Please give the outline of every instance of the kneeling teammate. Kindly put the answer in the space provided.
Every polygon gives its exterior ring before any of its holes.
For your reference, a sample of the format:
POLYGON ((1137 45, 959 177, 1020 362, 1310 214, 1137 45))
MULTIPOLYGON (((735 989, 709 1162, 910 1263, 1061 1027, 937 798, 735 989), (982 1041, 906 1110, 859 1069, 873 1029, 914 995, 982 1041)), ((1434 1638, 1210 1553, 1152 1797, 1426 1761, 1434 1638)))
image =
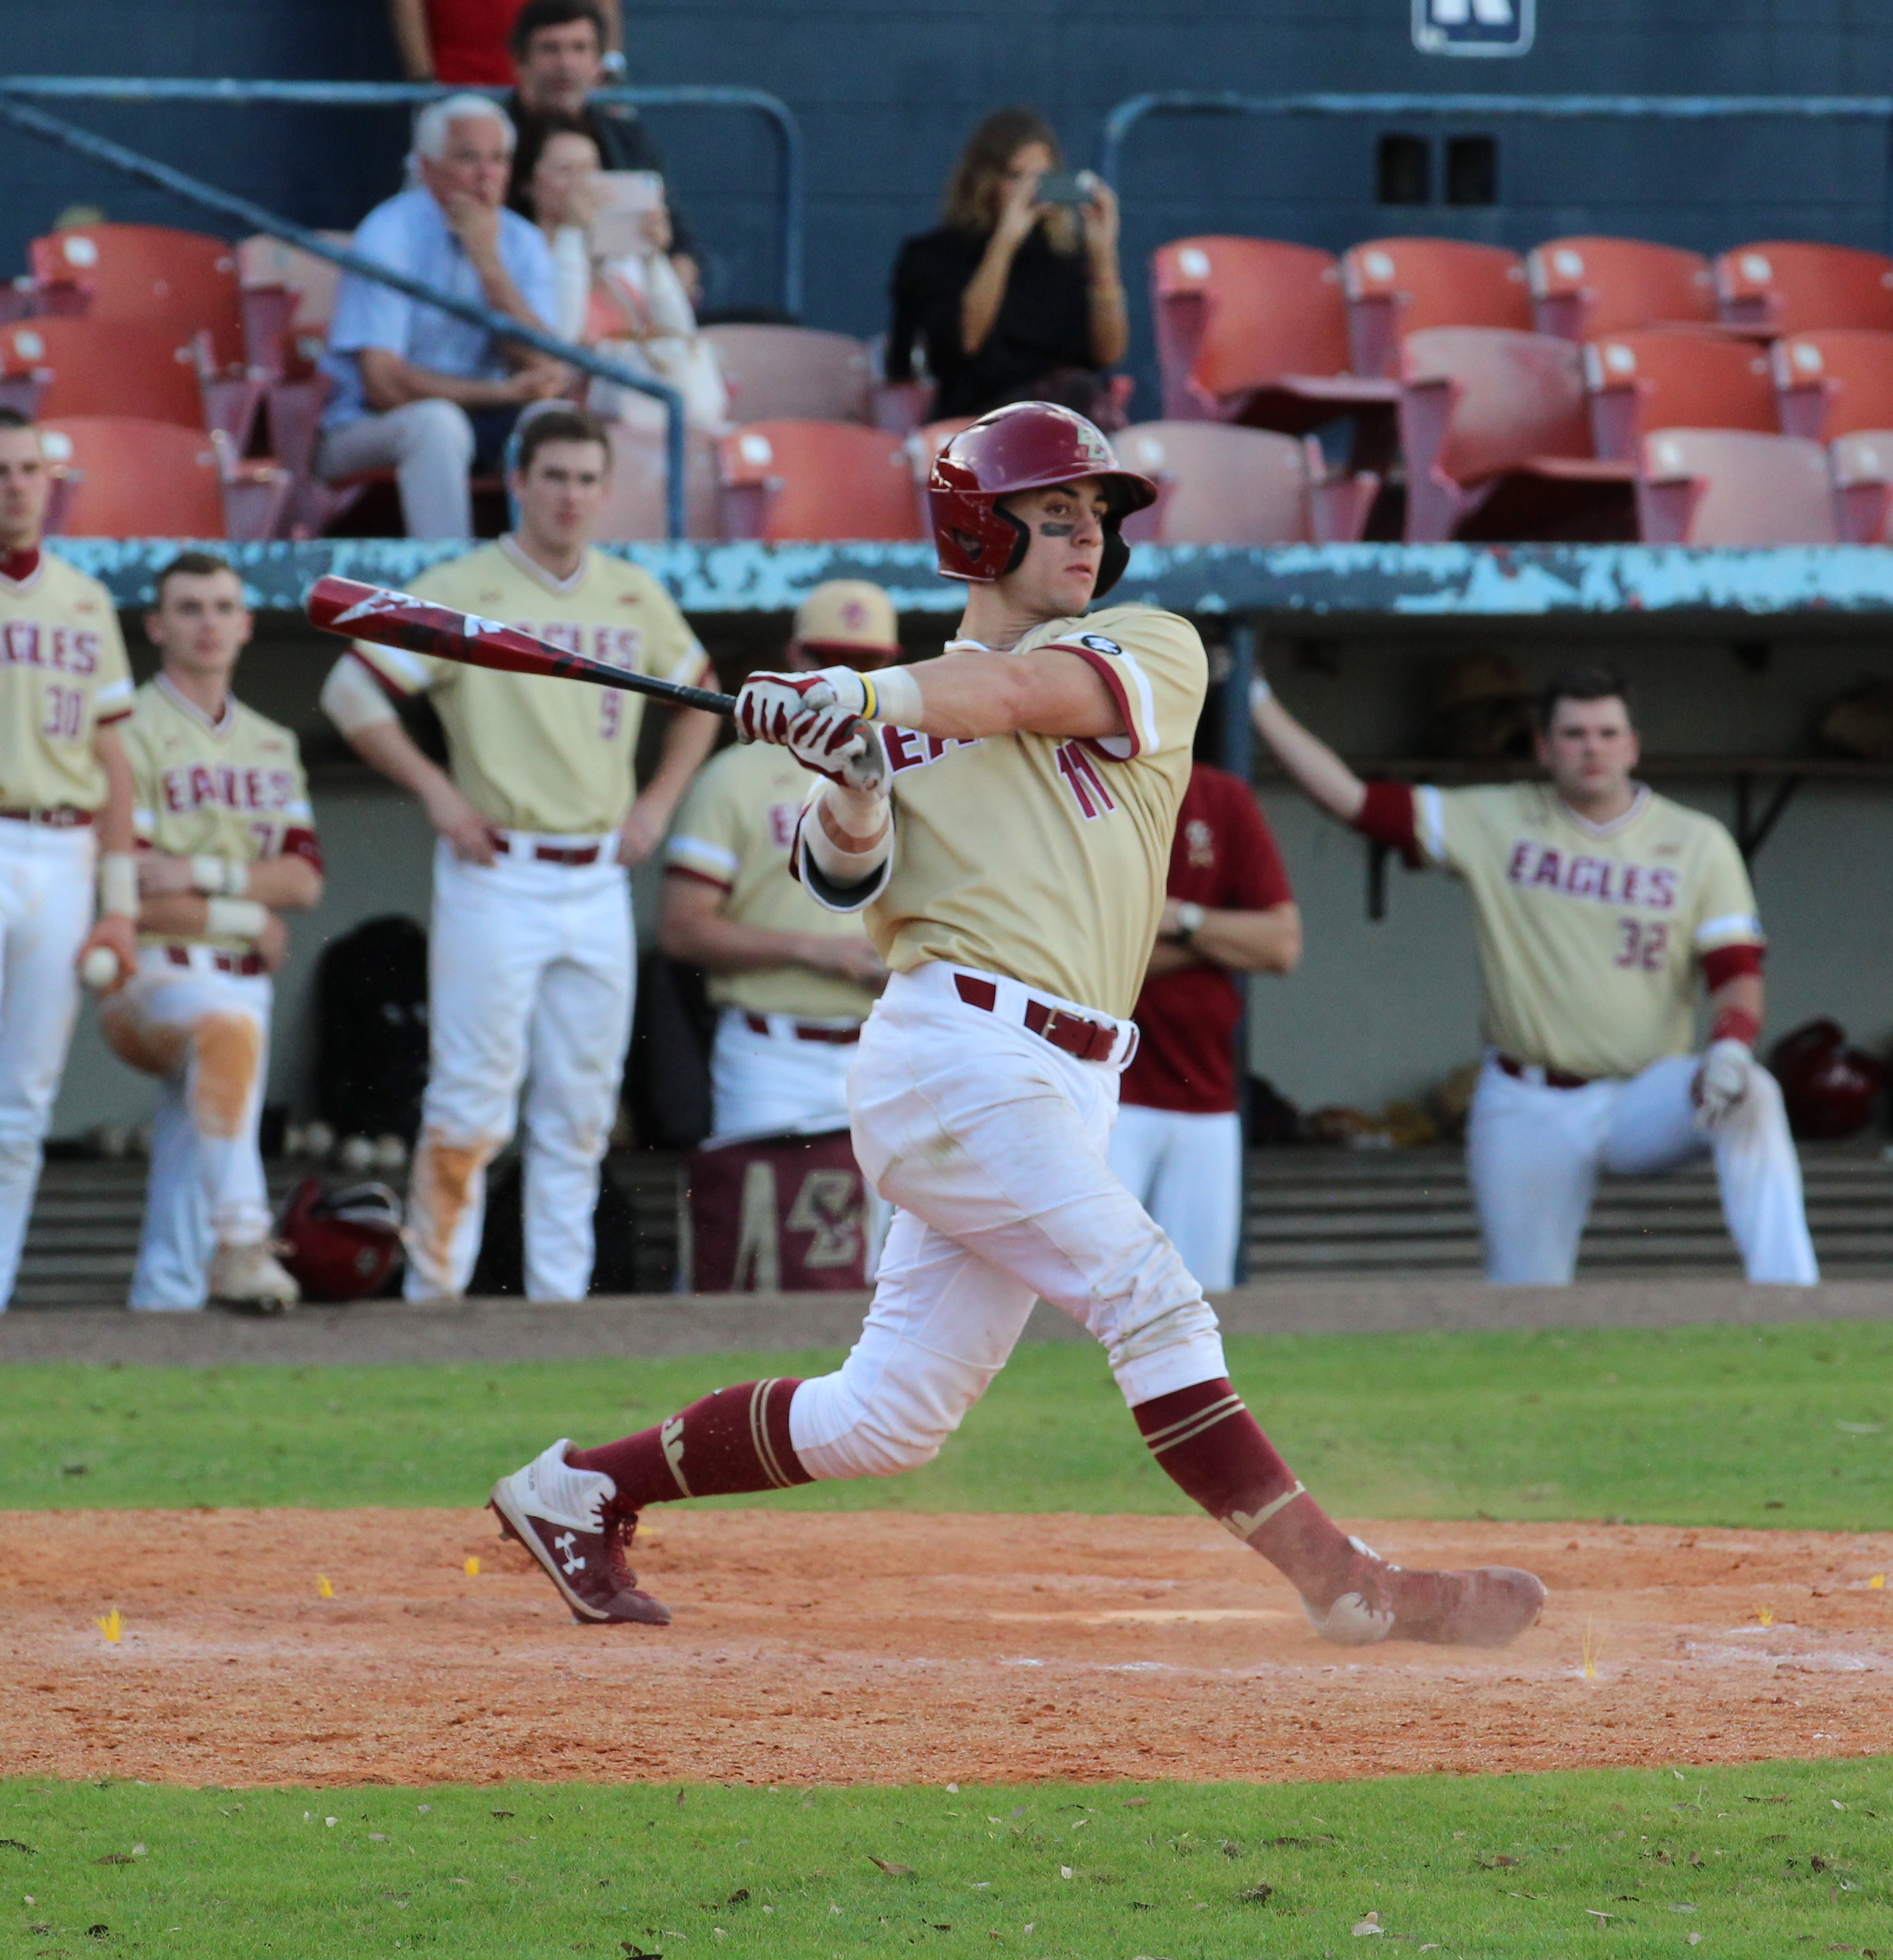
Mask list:
POLYGON ((897 1208, 863 1335, 840 1370, 815 1380, 766 1380, 716 1392, 639 1435, 591 1450, 558 1443, 494 1488, 493 1504, 581 1620, 667 1621, 667 1609, 637 1589, 622 1554, 639 1509, 651 1502, 900 1472, 928 1462, 1005 1362, 1042 1294, 1099 1338, 1148 1447, 1180 1487, 1289 1577, 1325 1637, 1351 1645, 1395 1637, 1502 1645, 1536 1620, 1545 1592, 1531 1575, 1500 1567, 1460 1573, 1404 1572, 1347 1538, 1306 1494, 1230 1388, 1214 1316, 1168 1240, 1109 1169, 1105 1153, 1121 1071, 1134 1048, 1131 1009, 1163 912, 1165 870, 1207 673, 1201 641, 1185 621, 1134 604, 1078 616, 1124 570, 1123 517, 1154 500, 1149 482, 1121 469, 1099 432, 1071 411, 1034 402, 1000 409, 954 438, 935 463, 931 493, 942 572, 971 583, 962 634, 940 658, 869 676, 846 667, 750 677, 736 711, 740 734, 781 743, 824 777, 805 805, 794 863, 812 892, 835 909, 860 910, 893 975, 865 1027, 849 1085, 855 1151, 865 1172, 897 1208))
POLYGON ((275 911, 313 908, 323 894, 322 864, 295 737, 231 697, 231 676, 252 630, 240 578, 219 558, 186 552, 160 572, 145 630, 161 656, 159 675, 138 690, 123 733, 135 784, 135 821, 139 839, 140 940, 136 971, 101 1008, 103 1031, 122 1059, 161 1079, 146 1208, 129 1303, 136 1309, 197 1309, 208 1298, 272 1312, 294 1306, 299 1290, 270 1249, 270 1214, 258 1138, 272 1002, 271 978, 287 954, 287 934, 275 911))
POLYGON ((1255 726, 1288 775, 1317 805, 1418 865, 1440 865, 1465 880, 1472 899, 1486 998, 1487 1055, 1470 1112, 1467 1154, 1491 1282, 1569 1284, 1599 1172, 1645 1176, 1713 1153, 1726 1218, 1752 1282, 1811 1285, 1819 1276, 1806 1221, 1799 1169, 1777 1084, 1751 1054, 1762 1023, 1762 938, 1750 881, 1733 840, 1720 823, 1656 795, 1631 777, 1640 756, 1624 679, 1605 667, 1572 667, 1554 677, 1538 702, 1538 757, 1550 781, 1452 790, 1363 782, 1258 682, 1252 696, 1255 726), (1713 1020, 1704 1055, 1691 1054, 1694 986, 1699 970, 1708 991, 1713 1020))

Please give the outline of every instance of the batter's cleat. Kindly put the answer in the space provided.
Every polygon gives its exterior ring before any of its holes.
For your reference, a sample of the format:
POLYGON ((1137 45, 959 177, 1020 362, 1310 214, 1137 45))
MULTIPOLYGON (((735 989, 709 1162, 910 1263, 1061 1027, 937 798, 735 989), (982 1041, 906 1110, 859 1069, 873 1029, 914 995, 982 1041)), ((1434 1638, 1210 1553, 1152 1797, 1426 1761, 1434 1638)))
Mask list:
POLYGON ((293 1309, 301 1297, 297 1281, 279 1264, 270 1242, 219 1243, 209 1262, 206 1284, 207 1296, 215 1302, 268 1314, 281 1314, 293 1309))
POLYGON ((565 1461, 568 1441, 562 1439, 520 1470, 499 1480, 492 1490, 489 1507, 499 1519, 504 1535, 522 1543, 539 1563, 580 1622, 669 1624, 672 1616, 666 1605, 637 1588, 635 1576, 625 1564, 625 1550, 635 1530, 636 1518, 606 1515, 605 1506, 616 1493, 613 1480, 604 1473, 575 1468, 565 1461))
POLYGON ((1408 1570, 1382 1558, 1356 1538, 1348 1586, 1324 1612, 1304 1599, 1303 1605, 1318 1634, 1337 1645, 1363 1646, 1392 1640, 1408 1640, 1443 1645, 1500 1647, 1507 1645, 1537 1622, 1546 1599, 1546 1588, 1533 1574, 1513 1567, 1487 1567, 1467 1571, 1408 1570))

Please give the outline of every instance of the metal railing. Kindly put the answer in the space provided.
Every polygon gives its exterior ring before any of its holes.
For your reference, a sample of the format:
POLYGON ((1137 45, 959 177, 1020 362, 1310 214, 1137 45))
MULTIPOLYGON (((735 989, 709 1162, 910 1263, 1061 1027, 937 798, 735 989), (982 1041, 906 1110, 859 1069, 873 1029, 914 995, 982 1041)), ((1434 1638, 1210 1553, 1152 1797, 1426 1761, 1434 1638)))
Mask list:
POLYGON ((217 213, 484 329, 495 337, 532 348, 583 372, 658 400, 666 408, 666 520, 667 536, 678 540, 686 536, 686 422, 683 400, 676 390, 632 371, 616 361, 513 319, 483 304, 466 299, 380 264, 244 199, 208 184, 160 161, 11 98, 14 84, 0 81, 0 121, 217 213))

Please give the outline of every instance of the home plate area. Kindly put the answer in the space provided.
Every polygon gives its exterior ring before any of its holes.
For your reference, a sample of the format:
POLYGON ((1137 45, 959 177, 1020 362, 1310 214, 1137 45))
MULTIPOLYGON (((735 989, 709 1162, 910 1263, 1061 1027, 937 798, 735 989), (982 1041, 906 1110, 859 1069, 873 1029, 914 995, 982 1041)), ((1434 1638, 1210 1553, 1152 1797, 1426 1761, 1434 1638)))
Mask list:
POLYGON ((0 1522, 0 1756, 14 1774, 242 1784, 576 1778, 821 1783, 1136 1778, 1261 1780, 1834 1757, 1882 1747, 1893 1714, 1893 1537, 1504 1522, 1353 1524, 1379 1551, 1408 1564, 1521 1564, 1546 1579, 1551 1599, 1541 1625, 1503 1653, 1398 1645, 1345 1651, 1320 1643, 1273 1570, 1206 1521, 1136 1516, 810 1513, 754 1509, 654 1513, 633 1554, 641 1580, 676 1615, 668 1629, 576 1625, 527 1558, 477 1511, 382 1510, 8 1513, 0 1522))

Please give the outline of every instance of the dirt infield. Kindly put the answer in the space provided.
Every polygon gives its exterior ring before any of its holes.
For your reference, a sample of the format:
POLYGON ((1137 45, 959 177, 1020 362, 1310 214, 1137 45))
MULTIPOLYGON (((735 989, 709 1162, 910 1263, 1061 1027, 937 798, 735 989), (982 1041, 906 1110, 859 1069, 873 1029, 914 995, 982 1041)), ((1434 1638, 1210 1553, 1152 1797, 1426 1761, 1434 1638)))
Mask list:
POLYGON ((0 1761, 7 1773, 230 1784, 522 1777, 800 1782, 1141 1777, 1282 1779, 1841 1755, 1886 1748, 1893 1730, 1893 1591, 1869 1583, 1893 1565, 1893 1537, 1501 1523, 1357 1526, 1379 1548, 1410 1564, 1507 1561, 1537 1569, 1553 1590, 1542 1624, 1503 1654, 1396 1646, 1349 1654, 1318 1643, 1273 1572, 1206 1522, 1136 1517, 912 1516, 730 1511, 660 1515, 635 1563, 676 1615, 668 1631, 576 1626, 517 1548, 502 1547, 479 1513, 361 1511, 8 1513, 0 1519, 0 1761), (94 1623, 116 1606, 124 1621, 116 1644, 94 1623))

